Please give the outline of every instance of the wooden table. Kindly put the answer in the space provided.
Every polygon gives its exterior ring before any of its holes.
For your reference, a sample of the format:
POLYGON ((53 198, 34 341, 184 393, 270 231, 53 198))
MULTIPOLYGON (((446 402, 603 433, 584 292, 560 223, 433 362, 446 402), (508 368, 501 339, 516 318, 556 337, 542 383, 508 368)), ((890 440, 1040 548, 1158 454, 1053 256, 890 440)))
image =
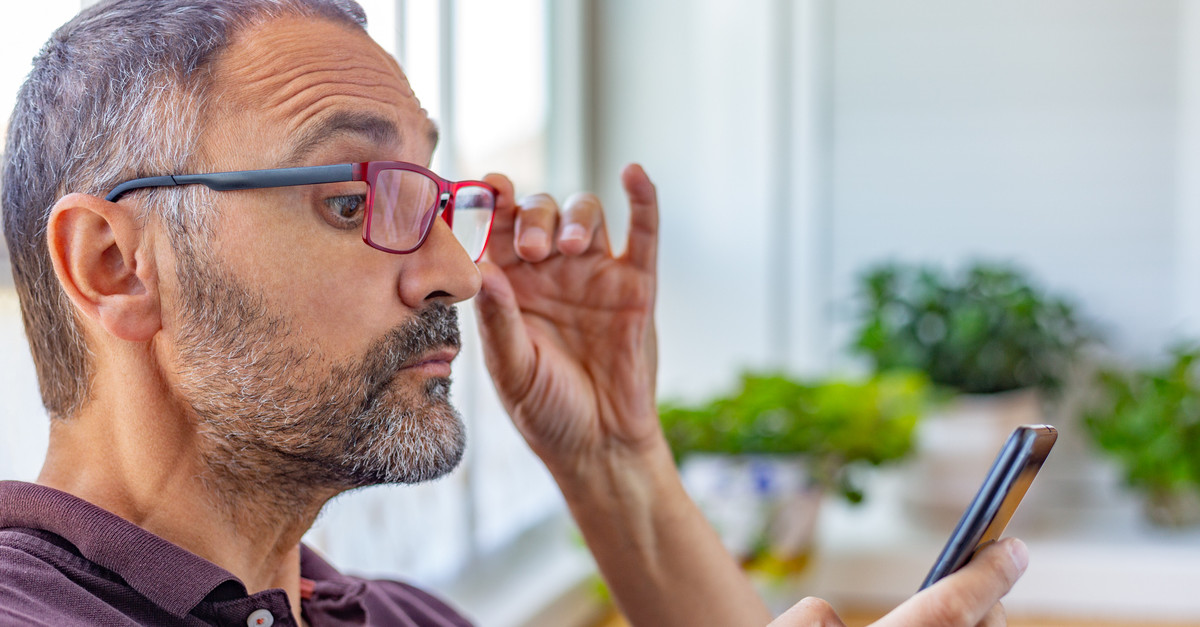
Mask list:
MULTIPOLYGON (((1200 623, 1181 623, 1111 622, 1099 621, 1092 619, 1043 619, 1035 617, 1009 617, 1008 623, 1009 627, 1200 627, 1200 623)), ((879 618, 883 613, 860 610, 852 610, 842 614, 842 618, 848 627, 865 627, 879 618)), ((628 623, 614 611, 612 614, 600 622, 594 627, 629 627, 628 623)))

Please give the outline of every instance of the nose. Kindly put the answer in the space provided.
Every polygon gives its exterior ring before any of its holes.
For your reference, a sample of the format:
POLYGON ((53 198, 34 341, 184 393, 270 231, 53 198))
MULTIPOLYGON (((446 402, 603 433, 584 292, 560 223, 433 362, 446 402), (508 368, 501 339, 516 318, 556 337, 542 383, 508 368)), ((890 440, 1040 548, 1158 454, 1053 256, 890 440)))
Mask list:
POLYGON ((481 275, 474 261, 455 237, 449 225, 440 218, 434 220, 424 244, 417 250, 409 254, 402 268, 398 287, 401 299, 410 308, 419 309, 434 301, 446 304, 453 304, 473 297, 481 287, 481 275))

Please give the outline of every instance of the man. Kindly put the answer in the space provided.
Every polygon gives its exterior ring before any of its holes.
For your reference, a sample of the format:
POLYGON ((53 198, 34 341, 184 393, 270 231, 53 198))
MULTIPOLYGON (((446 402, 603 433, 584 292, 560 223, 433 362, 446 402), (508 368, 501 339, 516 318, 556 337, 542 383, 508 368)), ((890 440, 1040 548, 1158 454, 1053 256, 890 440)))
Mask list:
MULTIPOLYGON (((453 304, 476 296, 489 370, 516 425, 554 475, 624 613, 638 625, 763 625, 772 619, 681 488, 655 414, 654 302, 657 213, 654 187, 637 165, 622 173, 633 215, 626 254, 612 256, 598 200, 583 193, 558 206, 546 195, 517 200, 504 176, 454 185, 427 171, 436 135, 397 64, 365 35, 361 10, 349 0, 115 0, 85 11, 55 34, 36 62, 11 122, 4 181, 5 230, 44 402, 52 418, 50 447, 37 484, 0 484, 0 623, 60 625, 345 625, 460 625, 466 621, 443 603, 407 585, 344 577, 299 543, 326 501, 344 490, 381 483, 424 481, 451 471, 463 454, 462 424, 446 398, 459 341, 453 304), (491 226, 487 260, 474 263, 491 226)), ((997 602, 1024 569, 1024 548, 1010 541, 985 551, 972 565, 897 609, 884 623, 966 625, 1003 620, 997 602)), ((777 621, 778 625, 840 624, 826 604, 806 599, 777 621)))

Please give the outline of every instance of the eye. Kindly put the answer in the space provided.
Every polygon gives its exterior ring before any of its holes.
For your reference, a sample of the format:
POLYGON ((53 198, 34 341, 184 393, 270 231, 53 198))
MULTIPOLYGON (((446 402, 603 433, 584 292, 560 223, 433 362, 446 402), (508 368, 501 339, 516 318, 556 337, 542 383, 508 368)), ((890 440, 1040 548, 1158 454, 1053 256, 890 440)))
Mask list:
POLYGON ((365 210, 365 195, 344 195, 329 198, 324 201, 325 210, 323 213, 327 221, 334 227, 349 229, 359 226, 362 222, 365 210))

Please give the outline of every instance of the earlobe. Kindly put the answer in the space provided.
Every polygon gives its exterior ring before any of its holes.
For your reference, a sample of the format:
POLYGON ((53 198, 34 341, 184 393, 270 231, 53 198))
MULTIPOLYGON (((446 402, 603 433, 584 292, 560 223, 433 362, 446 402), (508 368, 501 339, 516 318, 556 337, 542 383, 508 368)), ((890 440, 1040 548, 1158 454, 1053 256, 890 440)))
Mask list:
POLYGON ((52 208, 47 227, 48 248, 56 274, 67 295, 83 317, 90 319, 111 335, 127 341, 141 342, 150 340, 161 327, 156 271, 142 227, 129 208, 90 195, 74 193, 63 197, 52 208))

